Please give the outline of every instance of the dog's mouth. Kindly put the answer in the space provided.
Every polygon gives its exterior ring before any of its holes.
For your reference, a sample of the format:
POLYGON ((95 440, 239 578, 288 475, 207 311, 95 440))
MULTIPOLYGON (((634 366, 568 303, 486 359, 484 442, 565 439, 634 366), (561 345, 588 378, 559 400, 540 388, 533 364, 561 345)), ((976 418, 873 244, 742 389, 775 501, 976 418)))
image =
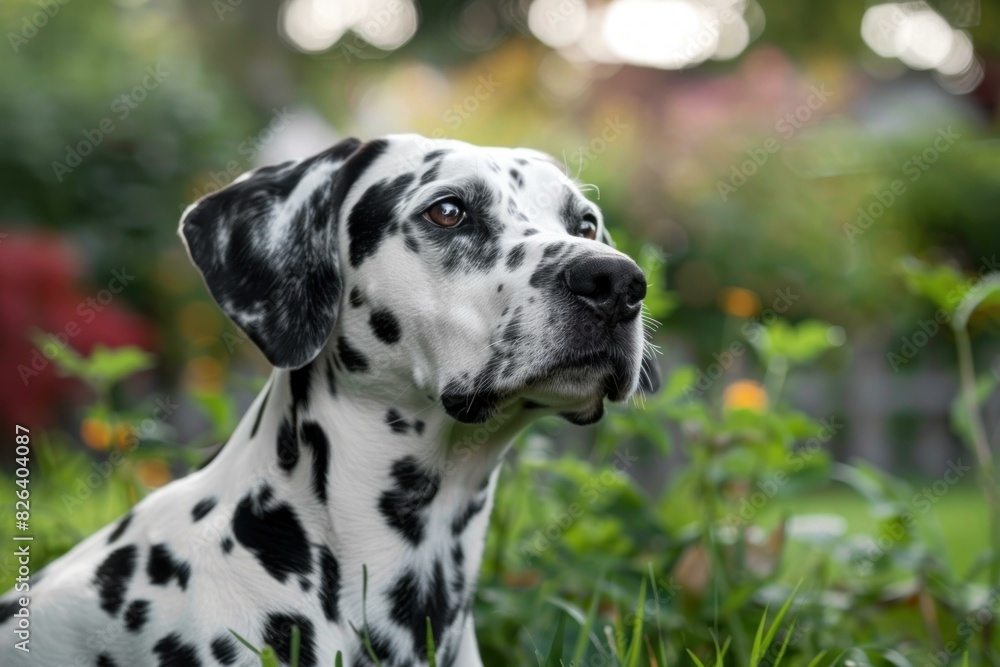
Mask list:
POLYGON ((469 391, 445 391, 441 398, 442 405, 450 416, 463 423, 482 423, 490 420, 502 408, 516 403, 526 409, 558 414, 575 424, 589 424, 599 420, 603 413, 605 399, 617 402, 626 400, 632 394, 641 366, 641 359, 613 346, 587 351, 568 351, 533 372, 515 387, 469 391))

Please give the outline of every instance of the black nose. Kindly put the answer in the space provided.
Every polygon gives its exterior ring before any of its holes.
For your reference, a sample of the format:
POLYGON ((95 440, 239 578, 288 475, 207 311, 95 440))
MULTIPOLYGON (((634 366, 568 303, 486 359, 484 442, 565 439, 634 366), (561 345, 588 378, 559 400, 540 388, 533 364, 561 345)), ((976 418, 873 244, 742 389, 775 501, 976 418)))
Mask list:
POLYGON ((638 265, 627 257, 603 256, 592 256, 576 262, 565 271, 564 278, 569 290, 579 299, 592 307, 605 318, 610 326, 628 321, 637 316, 641 308, 641 302, 645 295, 647 287, 645 277, 638 265))

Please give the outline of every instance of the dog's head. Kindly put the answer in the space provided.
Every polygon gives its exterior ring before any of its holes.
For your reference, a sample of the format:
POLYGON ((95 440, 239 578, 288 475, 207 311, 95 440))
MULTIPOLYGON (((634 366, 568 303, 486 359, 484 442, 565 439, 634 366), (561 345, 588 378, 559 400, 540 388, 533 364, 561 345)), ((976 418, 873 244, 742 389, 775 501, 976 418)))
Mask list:
POLYGON ((257 169, 188 208, 179 229, 215 300, 277 368, 297 368, 309 363, 329 345, 341 371, 373 387, 411 385, 438 402, 458 421, 485 422, 501 406, 517 401, 528 408, 555 410, 577 424, 600 418, 605 397, 618 401, 659 386, 658 371, 645 354, 640 305, 646 291, 645 277, 632 259, 613 249, 600 212, 554 159, 533 150, 477 147, 457 141, 397 135, 365 143, 350 138, 307 160, 257 169))

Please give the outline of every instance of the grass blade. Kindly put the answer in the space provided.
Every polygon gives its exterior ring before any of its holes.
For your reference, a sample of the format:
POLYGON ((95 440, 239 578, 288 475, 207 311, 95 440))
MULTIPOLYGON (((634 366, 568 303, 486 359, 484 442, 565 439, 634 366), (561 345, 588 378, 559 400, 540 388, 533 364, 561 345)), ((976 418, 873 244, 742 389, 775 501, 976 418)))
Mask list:
POLYGON ((701 660, 689 649, 685 649, 697 667, 705 667, 701 660))
POLYGON ((426 639, 427 649, 428 667, 437 667, 436 658, 436 651, 431 620, 429 616, 426 617, 426 639))
POLYGON ((826 655, 827 651, 823 651, 816 656, 808 663, 807 667, 818 667, 820 662, 826 655))
POLYGON ((557 627, 549 653, 545 663, 545 667, 562 667, 562 659, 566 618, 565 612, 560 612, 557 627))
POLYGON ((241 643, 255 654, 255 655, 260 656, 262 652, 256 648, 234 630, 230 629, 230 633, 241 643))
POLYGON ((291 658, 290 663, 293 667, 297 667, 299 663, 299 659, 301 644, 301 633, 299 627, 293 624, 291 632, 291 658))

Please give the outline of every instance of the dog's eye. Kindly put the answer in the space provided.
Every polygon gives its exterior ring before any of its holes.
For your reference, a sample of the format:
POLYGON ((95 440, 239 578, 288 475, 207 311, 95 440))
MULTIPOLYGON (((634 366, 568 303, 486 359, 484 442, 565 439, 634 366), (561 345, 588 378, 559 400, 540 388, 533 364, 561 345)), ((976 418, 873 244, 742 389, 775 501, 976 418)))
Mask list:
POLYGON ((597 223, 596 218, 589 214, 584 216, 578 231, 579 236, 591 240, 596 240, 597 234, 597 223))
POLYGON ((461 201, 456 198, 448 198, 435 203, 423 213, 423 217, 427 220, 439 226, 448 228, 457 226, 466 218, 466 212, 461 201))

